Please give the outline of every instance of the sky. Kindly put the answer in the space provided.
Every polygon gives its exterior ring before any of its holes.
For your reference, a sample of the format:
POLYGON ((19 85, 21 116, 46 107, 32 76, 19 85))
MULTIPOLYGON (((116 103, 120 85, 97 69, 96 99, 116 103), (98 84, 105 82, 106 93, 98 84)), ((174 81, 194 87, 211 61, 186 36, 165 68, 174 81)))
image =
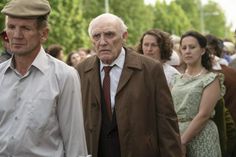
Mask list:
MULTIPOLYGON (((226 18, 228 26, 232 24, 232 28, 230 29, 235 30, 236 26, 236 0, 213 0, 215 3, 216 1, 225 13, 226 18)), ((145 0, 145 3, 150 4, 154 4, 156 0, 145 0)), ((205 4, 209 1, 207 0, 201 0, 203 4, 205 4)), ((166 0, 166 2, 172 1, 170 0, 166 0)))

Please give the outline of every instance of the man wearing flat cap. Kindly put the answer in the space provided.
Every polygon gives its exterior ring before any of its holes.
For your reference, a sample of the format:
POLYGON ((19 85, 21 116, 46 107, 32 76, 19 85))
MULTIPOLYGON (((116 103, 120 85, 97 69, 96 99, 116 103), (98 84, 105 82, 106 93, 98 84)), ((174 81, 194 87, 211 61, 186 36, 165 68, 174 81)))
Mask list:
POLYGON ((10 48, 13 54, 12 58, 0 64, 0 156, 39 157, 82 157, 87 156, 87 148, 85 138, 80 87, 80 82, 77 71, 64 63, 46 54, 42 46, 43 42, 47 40, 49 28, 47 18, 50 12, 50 6, 48 0, 11 0, 1 11, 6 17, 6 32, 9 40, 10 48))

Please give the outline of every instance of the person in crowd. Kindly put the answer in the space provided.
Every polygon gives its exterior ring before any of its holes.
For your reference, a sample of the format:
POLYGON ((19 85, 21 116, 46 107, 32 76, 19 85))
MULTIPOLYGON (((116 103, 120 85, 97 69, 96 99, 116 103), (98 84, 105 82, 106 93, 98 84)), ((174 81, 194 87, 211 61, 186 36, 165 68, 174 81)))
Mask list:
POLYGON ((168 33, 158 29, 152 29, 147 31, 142 35, 137 49, 138 53, 143 54, 159 61, 160 61, 163 67, 164 71, 167 81, 168 85, 171 86, 171 80, 172 80, 174 75, 179 74, 180 74, 175 68, 170 65, 166 63, 170 58, 172 54, 172 49, 173 45, 169 34, 168 33))
POLYGON ((78 157, 87 156, 87 151, 83 118, 80 82, 77 71, 64 63, 57 60, 46 53, 42 45, 47 39, 49 30, 47 20, 51 10, 49 2, 45 0, 30 1, 26 0, 10 0, 4 7, 1 12, 6 16, 6 32, 9 39, 10 49, 13 54, 12 58, 0 64, 0 141, 0 156, 4 156, 55 157, 78 157))
POLYGON ((182 54, 183 60, 187 66, 185 73, 181 75, 177 75, 173 80, 173 86, 171 90, 172 96, 174 103, 176 113, 178 117, 181 136, 181 142, 184 148, 186 148, 186 157, 220 157, 221 153, 218 130, 216 125, 211 119, 213 115, 215 106, 218 100, 222 98, 224 94, 225 89, 223 83, 223 75, 221 74, 211 72, 211 67, 212 67, 210 55, 207 48, 207 41, 205 37, 199 33, 195 31, 189 31, 181 36, 180 45, 180 49, 182 54))
POLYGON ((9 45, 9 41, 5 30, 0 33, 0 34, 2 41, 4 50, 5 51, 1 53, 0 58, 0 63, 1 63, 11 58, 12 55, 10 49, 9 45))
POLYGON ((127 156, 138 157, 150 156, 167 157, 182 157, 182 152, 176 114, 173 107, 171 95, 169 90, 161 64, 156 61, 139 54, 125 47, 124 45, 128 35, 127 28, 122 19, 115 15, 107 12, 96 17, 90 22, 88 30, 96 54, 86 59, 77 66, 81 79, 82 96, 84 113, 85 129, 88 148, 89 153, 94 157, 123 157, 127 156))
POLYGON ((78 52, 76 51, 72 51, 74 52, 70 52, 67 57, 66 63, 70 66, 76 67, 80 61, 80 56, 78 52))
POLYGON ((64 54, 63 47, 61 45, 57 44, 51 44, 53 45, 49 45, 46 51, 47 53, 56 58, 62 61, 64 60, 64 54))
POLYGON ((222 108, 222 115, 217 115, 220 117, 216 117, 219 124, 219 120, 223 120, 224 123, 222 123, 218 125, 220 136, 221 141, 223 140, 225 142, 221 142, 222 153, 223 154, 227 154, 230 156, 236 156, 236 103, 236 99, 235 95, 236 87, 236 70, 223 64, 222 65, 219 59, 218 58, 223 55, 222 54, 223 45, 222 41, 213 35, 207 34, 209 35, 206 35, 207 42, 207 46, 212 56, 213 70, 220 72, 224 74, 224 84, 226 88, 226 92, 224 96, 224 98, 223 105, 227 108, 222 108), (225 131, 225 134, 220 132, 225 131), (226 130, 224 130, 224 129, 226 125, 226 130))
POLYGON ((181 52, 180 51, 180 37, 176 35, 171 35, 171 40, 173 44, 173 48, 174 52, 176 52, 178 54, 179 58, 179 63, 178 65, 174 65, 174 66, 181 74, 185 72, 186 66, 186 65, 183 61, 181 52))
MULTIPOLYGON (((236 69, 236 47, 235 45, 234 49, 235 47, 234 54, 231 55, 231 61, 229 65, 231 67, 235 69, 236 69)), ((236 42, 236 28, 234 34, 235 40, 236 42)))
POLYGON ((78 53, 80 57, 80 62, 81 62, 85 59, 86 59, 89 53, 90 53, 89 50, 90 49, 83 48, 79 48, 78 53))

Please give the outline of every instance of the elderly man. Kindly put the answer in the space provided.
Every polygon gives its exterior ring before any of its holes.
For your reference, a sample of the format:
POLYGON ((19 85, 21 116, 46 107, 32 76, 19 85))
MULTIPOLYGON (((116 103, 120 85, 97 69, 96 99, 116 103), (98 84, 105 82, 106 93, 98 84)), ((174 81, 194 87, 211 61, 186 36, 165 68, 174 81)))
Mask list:
POLYGON ((96 52, 95 56, 90 57, 78 65, 77 68, 81 77, 82 96, 84 111, 85 129, 88 148, 89 153, 94 157, 181 157, 182 155, 179 132, 176 114, 174 110, 170 93, 161 64, 124 47, 124 43, 128 35, 126 26, 120 18, 113 14, 105 13, 92 20, 89 26, 89 33, 96 52))
POLYGON ((9 39, 10 48, 13 53, 13 57, 0 65, 0 156, 39 157, 72 157, 87 156, 87 150, 84 130, 82 108, 80 85, 77 71, 58 60, 45 53, 42 44, 47 39, 48 33, 48 26, 47 18, 50 12, 50 6, 48 0, 12 0, 5 6, 1 12, 6 15, 6 32, 9 39))

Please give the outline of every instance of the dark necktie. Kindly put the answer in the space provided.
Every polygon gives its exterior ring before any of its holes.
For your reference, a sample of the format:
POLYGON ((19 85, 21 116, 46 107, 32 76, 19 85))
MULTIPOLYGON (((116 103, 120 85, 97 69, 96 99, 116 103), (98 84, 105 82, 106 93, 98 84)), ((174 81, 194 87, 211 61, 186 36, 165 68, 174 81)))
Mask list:
POLYGON ((112 68, 112 66, 106 66, 102 69, 104 69, 105 74, 103 82, 103 91, 106 105, 106 109, 110 120, 112 119, 112 113, 111 106, 110 91, 110 77, 109 73, 112 68))

